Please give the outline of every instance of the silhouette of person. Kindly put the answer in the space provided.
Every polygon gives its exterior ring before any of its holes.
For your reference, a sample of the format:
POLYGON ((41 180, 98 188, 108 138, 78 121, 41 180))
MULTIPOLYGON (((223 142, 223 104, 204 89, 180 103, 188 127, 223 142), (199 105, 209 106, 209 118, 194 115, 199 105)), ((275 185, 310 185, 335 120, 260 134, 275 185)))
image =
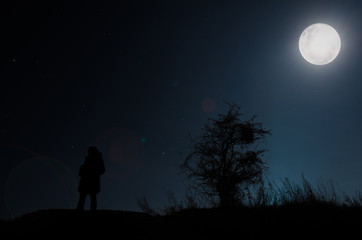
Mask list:
POLYGON ((88 155, 85 159, 84 163, 81 166, 79 171, 80 181, 78 186, 79 198, 77 209, 82 210, 84 209, 84 205, 87 195, 90 195, 91 204, 90 207, 91 210, 96 210, 97 206, 97 201, 96 197, 100 190, 100 177, 105 171, 104 163, 101 152, 94 146, 90 146, 88 150, 88 155))

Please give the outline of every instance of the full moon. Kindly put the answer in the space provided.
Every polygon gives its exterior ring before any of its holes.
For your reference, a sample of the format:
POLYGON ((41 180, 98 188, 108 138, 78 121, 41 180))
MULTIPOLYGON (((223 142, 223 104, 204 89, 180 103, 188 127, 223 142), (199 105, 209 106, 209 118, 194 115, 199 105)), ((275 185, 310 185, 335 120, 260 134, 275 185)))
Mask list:
POLYGON ((317 65, 323 65, 327 64, 331 62, 336 58, 339 53, 341 46, 341 41, 339 36, 336 30, 330 26, 326 24, 322 23, 317 23, 311 25, 304 30, 301 35, 299 39, 299 49, 303 58, 312 64, 317 65))

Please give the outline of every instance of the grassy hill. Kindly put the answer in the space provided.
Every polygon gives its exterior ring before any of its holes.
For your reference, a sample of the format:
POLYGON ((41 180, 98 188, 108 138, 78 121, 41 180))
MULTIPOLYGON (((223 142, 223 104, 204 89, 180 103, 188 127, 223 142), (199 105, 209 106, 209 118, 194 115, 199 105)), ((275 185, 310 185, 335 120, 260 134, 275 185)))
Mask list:
POLYGON ((6 222, 0 222, 0 230, 4 233, 21 236, 36 236, 40 235, 49 236, 66 236, 70 237, 77 236, 99 236, 103 237, 108 236, 131 239, 154 239, 158 238, 165 239, 203 239, 221 237, 225 239, 252 239, 264 237, 278 237, 292 239, 301 237, 305 238, 322 237, 337 237, 359 236, 362 231, 362 210, 359 208, 324 206, 290 206, 288 207, 270 207, 248 208, 244 207, 228 209, 215 208, 211 209, 193 209, 183 210, 170 215, 152 216, 145 213, 124 211, 98 210, 94 212, 59 209, 37 211, 6 222))

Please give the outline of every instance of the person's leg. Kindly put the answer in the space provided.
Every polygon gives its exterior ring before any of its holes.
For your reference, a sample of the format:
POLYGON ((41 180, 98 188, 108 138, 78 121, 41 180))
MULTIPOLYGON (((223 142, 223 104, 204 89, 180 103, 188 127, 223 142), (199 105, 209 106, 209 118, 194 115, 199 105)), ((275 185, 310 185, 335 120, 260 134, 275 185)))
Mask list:
POLYGON ((92 212, 94 210, 96 210, 97 206, 97 197, 96 199, 97 194, 93 193, 95 194, 90 194, 91 200, 91 208, 92 212))
POLYGON ((77 206, 77 210, 82 210, 84 209, 84 205, 86 197, 86 194, 82 192, 80 192, 79 195, 79 200, 77 206))

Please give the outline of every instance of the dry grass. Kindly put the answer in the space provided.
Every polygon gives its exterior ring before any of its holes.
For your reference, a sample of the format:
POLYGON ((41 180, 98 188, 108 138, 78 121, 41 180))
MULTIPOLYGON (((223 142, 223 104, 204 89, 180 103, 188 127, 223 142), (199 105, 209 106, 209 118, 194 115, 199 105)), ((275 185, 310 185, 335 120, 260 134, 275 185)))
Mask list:
MULTIPOLYGON (((239 201, 235 207, 247 207, 256 208, 265 207, 296 207, 300 206, 321 207, 337 207, 358 208, 362 207, 362 193, 356 192, 353 196, 343 193, 339 188, 337 183, 331 180, 327 182, 320 181, 315 187, 308 181, 303 176, 300 183, 291 182, 288 178, 281 180, 279 184, 265 180, 258 185, 244 188, 242 197, 240 196, 239 201)), ((209 199, 205 196, 201 196, 194 191, 187 191, 182 200, 177 200, 174 193, 170 191, 165 193, 168 204, 162 209, 156 210, 150 206, 148 202, 144 196, 137 199, 137 206, 144 212, 154 215, 169 215, 187 209, 212 208, 219 206, 216 198, 209 199)))

